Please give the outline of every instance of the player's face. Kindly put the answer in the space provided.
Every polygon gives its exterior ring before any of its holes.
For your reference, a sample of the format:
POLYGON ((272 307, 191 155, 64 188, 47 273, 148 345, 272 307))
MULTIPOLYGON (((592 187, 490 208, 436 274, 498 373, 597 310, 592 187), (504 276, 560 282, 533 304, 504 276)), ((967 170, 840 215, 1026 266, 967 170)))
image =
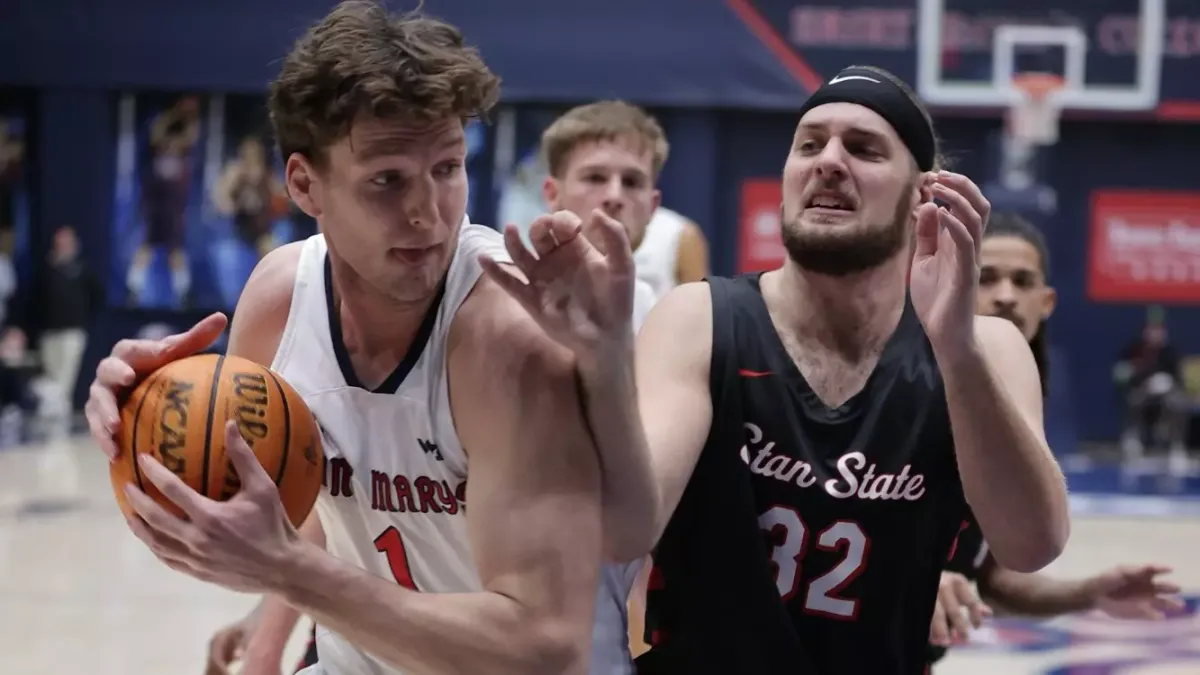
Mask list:
POLYGON ((653 174, 653 154, 651 148, 641 148, 638 144, 618 139, 613 141, 598 141, 581 144, 570 153, 561 177, 547 177, 543 186, 543 195, 551 210, 568 210, 584 218, 595 209, 600 209, 624 225, 634 249, 640 244, 648 224, 660 202, 660 192, 655 188, 653 174))
POLYGON ((265 149, 262 143, 254 139, 246 139, 242 143, 239 149, 240 159, 245 163, 257 167, 262 166, 265 162, 265 149))
POLYGON ((783 198, 781 218, 783 241, 791 259, 802 267, 822 274, 843 275, 870 269, 887 261, 906 246, 913 209, 921 197, 917 171, 910 153, 886 120, 866 107, 848 103, 830 103, 811 109, 800 121, 782 175, 783 198))
POLYGON ((398 302, 419 302, 433 294, 449 266, 466 209, 467 181, 464 170, 466 147, 462 122, 457 117, 421 126, 376 119, 355 121, 349 134, 329 147, 325 165, 317 169, 298 154, 288 159, 288 183, 293 199, 318 222, 332 252, 364 283, 398 302))
POLYGON ((1042 322, 1050 316, 1054 308, 1056 298, 1054 289, 1047 285, 1038 251, 1034 246, 1020 237, 998 235, 985 238, 981 245, 981 268, 977 299, 977 314, 995 316, 1008 319, 1016 325, 1028 340, 1032 340, 1042 322))

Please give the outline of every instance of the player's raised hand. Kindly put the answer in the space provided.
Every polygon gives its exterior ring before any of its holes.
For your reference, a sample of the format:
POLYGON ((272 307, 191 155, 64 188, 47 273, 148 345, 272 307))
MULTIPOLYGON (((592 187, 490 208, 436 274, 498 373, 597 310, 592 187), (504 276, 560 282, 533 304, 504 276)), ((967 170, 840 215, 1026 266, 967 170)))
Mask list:
POLYGON ((124 339, 117 343, 110 354, 99 363, 95 377, 89 389, 89 399, 84 407, 91 437, 112 461, 118 456, 118 449, 114 439, 120 428, 119 400, 125 395, 143 378, 167 363, 192 355, 212 344, 224 330, 228 320, 223 313, 214 313, 199 322, 187 331, 159 340, 124 339))
POLYGON ((990 214, 990 204, 976 185, 967 176, 945 171, 925 175, 934 198, 944 204, 924 203, 917 208, 916 242, 909 285, 914 307, 935 349, 955 349, 969 347, 974 337, 974 314, 980 266, 979 261, 982 235, 990 214))
POLYGON ((531 252, 522 242, 516 228, 510 224, 504 232, 506 246, 517 270, 483 256, 480 261, 487 275, 519 302, 538 322, 547 333, 572 350, 582 359, 596 358, 612 345, 632 339, 632 305, 636 277, 631 248, 623 225, 596 209, 585 223, 573 213, 562 211, 536 219, 530 228, 531 252))

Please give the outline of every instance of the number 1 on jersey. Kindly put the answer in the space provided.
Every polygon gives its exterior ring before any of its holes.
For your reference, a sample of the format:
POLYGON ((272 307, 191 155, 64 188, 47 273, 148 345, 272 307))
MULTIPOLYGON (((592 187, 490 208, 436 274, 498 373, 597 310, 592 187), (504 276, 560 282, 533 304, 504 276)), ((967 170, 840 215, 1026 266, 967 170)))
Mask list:
MULTIPOLYGON (((820 550, 845 552, 842 559, 833 569, 809 583, 803 607, 807 611, 838 619, 854 619, 857 615, 858 601, 837 597, 837 593, 852 581, 864 569, 870 541, 857 523, 843 520, 834 523, 816 536, 816 545, 820 550)), ((774 506, 759 517, 759 525, 764 532, 774 537, 770 558, 776 569, 776 584, 782 598, 788 601, 797 591, 801 576, 800 569, 808 548, 808 528, 795 510, 787 507, 774 506)))
POLYGON ((413 582, 408 563, 406 550, 399 530, 394 526, 390 526, 373 541, 378 552, 384 553, 395 580, 399 585, 414 591, 418 590, 413 582))

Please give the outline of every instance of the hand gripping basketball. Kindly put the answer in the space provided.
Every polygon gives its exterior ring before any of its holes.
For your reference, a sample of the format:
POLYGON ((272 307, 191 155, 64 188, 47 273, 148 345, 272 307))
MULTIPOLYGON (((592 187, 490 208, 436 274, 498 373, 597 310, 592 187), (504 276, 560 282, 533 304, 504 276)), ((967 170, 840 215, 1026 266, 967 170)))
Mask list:
POLYGON ((227 320, 224 314, 214 313, 199 322, 186 332, 170 336, 161 340, 122 340, 115 345, 111 353, 98 364, 95 378, 89 389, 89 397, 85 409, 90 435, 112 461, 119 455, 115 438, 120 429, 120 409, 119 399, 127 395, 140 380, 166 364, 191 355, 212 344, 226 328, 227 320))
POLYGON ((266 592, 273 589, 272 581, 278 579, 282 565, 299 539, 286 514, 276 487, 239 431, 237 421, 229 420, 224 427, 226 455, 240 478, 241 487, 232 499, 220 502, 202 496, 149 454, 139 454, 138 461, 142 474, 183 513, 183 517, 176 516, 132 484, 127 485, 124 495, 137 516, 127 518, 130 529, 165 565, 198 579, 241 592, 266 592))
POLYGON ((530 237, 535 251, 526 248, 514 226, 510 225, 504 231, 506 247, 523 278, 489 257, 480 258, 486 274, 521 304, 550 336, 574 351, 581 360, 600 359, 611 344, 628 342, 632 337, 633 294, 636 278, 631 248, 623 225, 598 209, 589 214, 586 225, 573 213, 561 212, 540 217, 531 224, 530 237))
POLYGON ((913 305, 935 350, 968 348, 974 338, 973 331, 982 234, 990 214, 990 204, 976 185, 966 176, 945 171, 928 175, 934 197, 946 204, 943 208, 933 203, 923 203, 917 208, 916 243, 911 270, 910 287, 913 305))

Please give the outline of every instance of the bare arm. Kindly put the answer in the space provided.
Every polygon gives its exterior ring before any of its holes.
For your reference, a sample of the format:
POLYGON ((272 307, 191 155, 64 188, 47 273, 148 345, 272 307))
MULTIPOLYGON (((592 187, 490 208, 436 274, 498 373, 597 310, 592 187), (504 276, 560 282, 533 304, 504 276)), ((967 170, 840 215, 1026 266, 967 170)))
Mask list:
POLYGON ((677 251, 676 278, 680 284, 700 281, 709 275, 708 246, 703 233, 697 224, 687 220, 681 233, 677 251))
POLYGON ((594 363, 579 364, 585 391, 585 410, 602 462, 606 553, 615 560, 632 560, 647 554, 657 542, 689 480, 711 426, 712 412, 708 380, 712 348, 712 314, 711 295, 708 283, 692 283, 675 288, 655 306, 639 332, 635 352, 631 343, 617 348, 614 354, 598 355, 594 363))
MULTIPOLYGON (((282 598, 275 595, 265 595, 253 611, 257 616, 254 625, 254 632, 247 642, 244 660, 247 664, 256 662, 278 664, 282 657, 287 644, 302 615, 282 598)), ((326 544, 324 530, 315 509, 298 530, 300 538, 324 549, 326 544)))
POLYGON ((1033 617, 1047 618, 1067 613, 1089 610, 1095 605, 1095 594, 1090 587, 1090 580, 1057 580, 1040 573, 1021 573, 1002 567, 989 557, 980 571, 978 582, 980 596, 990 603, 1013 613, 1033 617))
POLYGON ((1037 369, 1027 342, 1011 322, 993 317, 976 317, 977 350, 955 355, 936 354, 943 377, 958 464, 966 497, 997 562, 1013 570, 1034 573, 1061 554, 1069 534, 1069 516, 1064 478, 1044 438, 1041 389, 1037 369))
POLYGON ((470 455, 471 473, 467 493, 469 534, 484 591, 469 593, 424 594, 411 591, 339 561, 309 545, 302 548, 283 572, 287 601, 392 665, 411 672, 549 674, 582 672, 586 664, 601 547, 599 466, 581 414, 573 357, 544 334, 518 304, 485 280, 463 306, 451 335, 449 377, 456 428, 470 455))

